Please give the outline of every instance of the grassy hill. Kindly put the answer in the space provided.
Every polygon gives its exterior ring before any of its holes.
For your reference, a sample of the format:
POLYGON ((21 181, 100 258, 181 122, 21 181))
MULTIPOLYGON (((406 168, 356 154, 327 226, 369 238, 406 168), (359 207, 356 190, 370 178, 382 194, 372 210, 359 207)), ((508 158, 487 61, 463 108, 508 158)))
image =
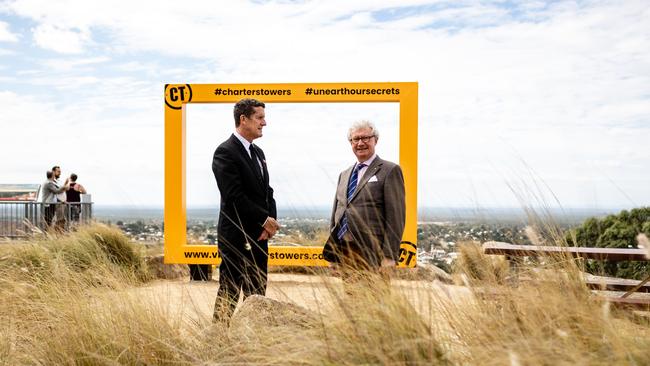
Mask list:
POLYGON ((166 305, 163 293, 155 300, 132 290, 148 285, 154 279, 147 269, 145 253, 114 228, 96 224, 64 236, 35 238, 29 242, 0 245, 0 364, 104 365, 253 364, 352 365, 367 364, 416 365, 496 365, 579 364, 600 365, 623 364, 650 364, 650 342, 648 322, 628 312, 618 312, 593 296, 583 283, 578 269, 570 262, 546 264, 544 268, 531 268, 519 276, 530 279, 512 287, 512 275, 502 261, 484 256, 477 246, 464 245, 455 275, 459 285, 451 286, 422 281, 403 286, 388 286, 377 277, 345 292, 337 281, 325 281, 333 306, 300 319, 293 319, 291 313, 269 309, 242 313, 238 327, 251 328, 244 332, 235 333, 224 324, 213 324, 209 316, 190 320, 166 305), (409 293, 415 290, 433 295, 413 300, 409 293), (467 296, 456 296, 461 289, 467 296))

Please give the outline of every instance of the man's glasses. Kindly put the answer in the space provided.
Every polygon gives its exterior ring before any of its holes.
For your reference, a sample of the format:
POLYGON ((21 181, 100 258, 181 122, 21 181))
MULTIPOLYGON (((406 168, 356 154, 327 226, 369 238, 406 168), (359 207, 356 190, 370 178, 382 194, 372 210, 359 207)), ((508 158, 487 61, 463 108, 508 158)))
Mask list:
POLYGON ((371 135, 369 136, 359 136, 349 139, 350 142, 354 144, 356 144, 362 141, 364 143, 366 143, 370 141, 370 139, 375 137, 375 135, 371 135))

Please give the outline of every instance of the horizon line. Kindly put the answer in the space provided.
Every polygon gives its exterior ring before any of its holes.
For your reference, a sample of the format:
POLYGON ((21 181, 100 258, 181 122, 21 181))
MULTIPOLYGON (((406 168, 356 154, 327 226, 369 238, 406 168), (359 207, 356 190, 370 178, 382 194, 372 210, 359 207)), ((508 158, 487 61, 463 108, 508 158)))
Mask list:
MULTIPOLYGON (((450 205, 448 206, 419 206, 417 210, 436 209, 468 209, 475 210, 498 209, 509 209, 516 210, 531 209, 576 210, 626 210, 636 208, 645 207, 648 205, 643 205, 631 207, 629 205, 603 206, 599 207, 587 206, 546 206, 540 205, 518 206, 474 206, 450 205)), ((95 208, 104 209, 110 208, 111 209, 149 209, 164 210, 164 205, 140 205, 138 206, 130 204, 102 204, 94 203, 95 208)), ((323 205, 321 206, 278 206, 278 209, 287 210, 312 210, 316 209, 321 210, 331 210, 331 205, 323 205)), ((219 210, 219 205, 194 205, 187 206, 187 210, 194 209, 212 209, 219 210)))

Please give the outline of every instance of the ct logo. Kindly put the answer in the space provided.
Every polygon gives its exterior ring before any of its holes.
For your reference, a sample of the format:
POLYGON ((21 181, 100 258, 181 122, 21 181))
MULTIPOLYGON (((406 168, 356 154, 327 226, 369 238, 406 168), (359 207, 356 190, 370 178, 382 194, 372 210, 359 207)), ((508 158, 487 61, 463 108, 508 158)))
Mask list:
POLYGON ((409 241, 402 241, 400 244, 400 250, 398 263, 398 267, 407 267, 412 268, 416 266, 416 262, 417 248, 416 244, 409 241))
POLYGON ((182 104, 190 102, 192 98, 192 90, 189 84, 181 85, 165 84, 165 104, 170 108, 178 110, 182 109, 182 104))

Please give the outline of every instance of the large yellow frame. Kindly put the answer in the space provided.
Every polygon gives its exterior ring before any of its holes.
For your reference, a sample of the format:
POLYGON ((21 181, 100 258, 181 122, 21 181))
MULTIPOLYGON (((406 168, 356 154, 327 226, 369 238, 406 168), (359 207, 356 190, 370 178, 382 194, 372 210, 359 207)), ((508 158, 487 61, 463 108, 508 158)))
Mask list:
MULTIPOLYGON (((165 86, 165 196, 164 219, 164 263, 218 264, 220 260, 217 254, 217 247, 213 245, 187 245, 186 194, 186 103, 234 103, 243 98, 255 98, 267 103, 380 102, 398 102, 400 109, 399 148, 400 164, 404 174, 406 197, 406 223, 402 241, 399 267, 414 267, 416 263, 417 223, 417 168, 418 146, 418 82, 388 82, 384 83, 312 83, 268 84, 169 84, 165 86)), ((269 265, 298 265, 311 266, 328 265, 322 258, 322 247, 280 247, 274 246, 269 248, 269 265)), ((224 117, 225 122, 231 120, 224 117)))

